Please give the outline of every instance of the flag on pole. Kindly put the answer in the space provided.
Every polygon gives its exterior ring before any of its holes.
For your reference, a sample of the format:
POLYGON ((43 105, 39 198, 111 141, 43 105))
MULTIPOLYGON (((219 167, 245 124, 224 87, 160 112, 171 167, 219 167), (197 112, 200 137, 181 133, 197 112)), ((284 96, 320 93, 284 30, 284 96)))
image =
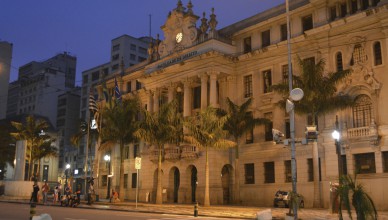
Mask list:
POLYGON ((115 76, 115 97, 117 102, 121 103, 122 101, 121 93, 120 92, 116 78, 115 76))

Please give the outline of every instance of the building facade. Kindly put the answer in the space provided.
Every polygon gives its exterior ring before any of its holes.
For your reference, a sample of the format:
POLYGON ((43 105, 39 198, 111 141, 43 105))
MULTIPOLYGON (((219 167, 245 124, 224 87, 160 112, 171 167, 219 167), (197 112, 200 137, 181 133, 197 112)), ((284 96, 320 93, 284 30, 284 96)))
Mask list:
MULTIPOLYGON (((285 5, 283 4, 218 30, 216 14, 213 9, 209 18, 195 16, 190 1, 185 9, 179 0, 177 7, 171 12, 162 28, 165 38, 148 49, 148 60, 125 69, 125 73, 106 78, 106 87, 113 89, 115 77, 124 98, 134 95, 140 96, 144 106, 150 111, 158 111, 161 103, 177 98, 182 100, 183 116, 190 116, 209 105, 220 108, 226 108, 226 97, 239 105, 248 98, 253 97, 252 114, 256 117, 267 118, 272 121, 271 126, 259 126, 240 140, 240 167, 234 167, 234 151, 211 150, 209 154, 210 168, 210 204, 228 204, 233 201, 235 180, 233 175, 236 168, 240 174, 240 205, 272 206, 274 193, 280 189, 291 190, 291 154, 289 146, 273 145, 272 127, 288 134, 289 116, 275 104, 282 98, 271 90, 271 86, 279 83, 288 78, 287 35, 285 5), (141 82, 141 90, 134 89, 133 82, 141 82)), ((337 115, 341 132, 341 154, 344 162, 345 172, 349 174, 358 173, 357 179, 362 183, 379 210, 388 210, 388 206, 384 199, 388 193, 384 187, 388 182, 388 116, 384 111, 388 106, 387 76, 388 50, 388 6, 385 1, 371 0, 329 0, 291 0, 290 5, 290 15, 292 63, 296 63, 296 58, 326 61, 325 73, 348 69, 353 73, 338 86, 338 92, 350 95, 357 102, 354 107, 324 115, 317 119, 319 135, 317 142, 305 145, 297 144, 296 149, 298 192, 305 196, 305 207, 330 207, 330 183, 338 180, 338 165, 334 140, 331 136, 337 115), (313 160, 314 154, 318 154, 317 167, 313 160), (313 152, 314 143, 318 146, 317 152, 313 152)), ((178 146, 165 146, 163 168, 163 201, 173 203, 190 203, 203 200, 205 184, 205 159, 203 150, 186 144, 178 146)), ((135 200, 137 172, 134 165, 136 156, 142 156, 142 165, 139 175, 139 201, 155 201, 157 166, 154 147, 143 143, 132 143, 127 146, 125 165, 125 199, 135 200)), ((99 183, 99 194, 103 196, 106 192, 106 177, 108 170, 102 158, 105 152, 101 152, 96 158, 100 168, 97 172, 99 183)), ((295 134, 296 138, 303 138, 309 121, 308 115, 296 115, 295 134)), ((112 179, 112 187, 118 187, 119 154, 115 149, 111 158, 115 175, 112 179)), ((293 73, 297 75, 299 70, 297 65, 292 65, 293 73)), ((102 86, 97 90, 102 98, 102 86)))
POLYGON ((6 116, 7 107, 8 87, 10 76, 11 67, 12 53, 13 45, 10 43, 4 41, 0 41, 0 119, 4 119, 6 116))

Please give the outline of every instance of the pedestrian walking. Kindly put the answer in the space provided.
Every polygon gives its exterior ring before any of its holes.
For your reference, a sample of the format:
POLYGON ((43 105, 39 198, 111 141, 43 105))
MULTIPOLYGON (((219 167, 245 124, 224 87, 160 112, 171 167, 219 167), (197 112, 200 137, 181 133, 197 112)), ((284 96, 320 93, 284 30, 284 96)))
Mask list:
POLYGON ((53 205, 54 203, 55 205, 58 200, 58 193, 59 195, 58 190, 58 186, 55 186, 54 191, 53 205))
POLYGON ((86 204, 90 205, 92 204, 94 199, 93 198, 95 192, 94 191, 94 181, 90 181, 90 183, 88 191, 88 203, 86 204))
POLYGON ((48 186, 47 181, 45 181, 44 186, 43 184, 42 188, 43 204, 46 204, 47 202, 47 196, 48 192, 50 189, 49 184, 48 186))
POLYGON ((33 187, 33 191, 31 195, 30 202, 32 202, 37 203, 38 201, 38 192, 40 189, 38 185, 37 181, 34 181, 33 187))
POLYGON ((61 199, 62 191, 62 186, 61 182, 59 182, 57 183, 58 191, 58 202, 61 201, 62 197, 61 199))

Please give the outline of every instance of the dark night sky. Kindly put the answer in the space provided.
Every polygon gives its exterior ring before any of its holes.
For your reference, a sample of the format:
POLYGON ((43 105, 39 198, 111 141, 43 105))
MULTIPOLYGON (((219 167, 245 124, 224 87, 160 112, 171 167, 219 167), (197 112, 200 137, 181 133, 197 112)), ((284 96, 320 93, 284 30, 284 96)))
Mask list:
MULTIPOLYGON (((64 51, 69 52, 77 57, 77 85, 80 84, 82 71, 107 62, 110 58, 110 45, 113 38, 126 34, 136 37, 149 36, 149 15, 151 14, 152 27, 151 32, 154 37, 157 33, 162 34, 160 28, 164 23, 169 12, 176 7, 177 0, 0 0, 0 41, 7 41, 13 44, 13 55, 10 81, 16 80, 19 67, 31 61, 42 61, 64 51)), ((285 2, 285 0, 192 0, 194 13, 201 17, 204 11, 208 19, 211 12, 211 8, 214 7, 218 22, 217 30, 221 28, 256 14, 262 11, 285 2)), ((187 6, 188 0, 183 0, 183 5, 187 6)))

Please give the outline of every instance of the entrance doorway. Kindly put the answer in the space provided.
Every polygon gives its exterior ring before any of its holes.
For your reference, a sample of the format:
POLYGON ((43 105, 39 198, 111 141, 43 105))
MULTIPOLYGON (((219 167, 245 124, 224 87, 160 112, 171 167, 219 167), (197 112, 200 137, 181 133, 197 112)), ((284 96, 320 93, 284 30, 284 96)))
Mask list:
POLYGON ((196 167, 193 166, 191 170, 191 192, 192 202, 195 203, 197 201, 196 196, 197 180, 197 171, 196 167))
POLYGON ((221 172, 222 189, 223 191, 223 204, 230 204, 231 202, 231 197, 232 179, 232 174, 231 176, 232 167, 229 165, 224 165, 221 172))

